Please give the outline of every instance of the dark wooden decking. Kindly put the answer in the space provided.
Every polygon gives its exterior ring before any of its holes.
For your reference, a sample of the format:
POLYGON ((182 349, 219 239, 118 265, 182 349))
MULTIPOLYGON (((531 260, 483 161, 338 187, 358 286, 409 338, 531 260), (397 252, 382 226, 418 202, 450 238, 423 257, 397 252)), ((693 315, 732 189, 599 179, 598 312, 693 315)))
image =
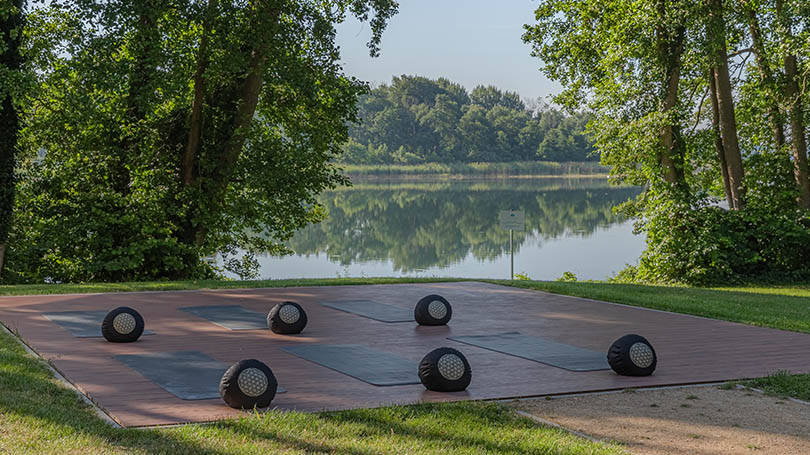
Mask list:
POLYGON ((448 283, 235 290, 12 297, 0 298, 0 321, 13 330, 66 377, 125 427, 206 421, 239 415, 220 400, 183 401, 114 359, 115 355, 197 349, 227 364, 254 357, 270 365, 286 392, 275 397, 272 407, 309 411, 370 407, 396 403, 506 398, 648 386, 716 381, 761 376, 780 370, 810 372, 810 335, 794 333, 480 283, 448 283), (472 383, 466 392, 444 394, 426 391, 422 385, 383 387, 373 386, 280 351, 284 345, 315 344, 365 344, 412 360, 415 370, 420 359, 429 351, 440 346, 452 346, 466 354, 473 371, 472 383), (647 336, 660 358, 654 376, 643 378, 619 377, 611 371, 573 372, 447 340, 448 336, 485 334, 514 331, 604 352, 616 338, 629 332, 647 336), (303 334, 294 337, 276 335, 268 330, 231 331, 178 310, 181 306, 237 304, 263 313, 282 300, 297 300, 309 314, 309 323, 303 334), (42 312, 109 309, 123 305, 138 309, 155 335, 142 337, 136 344, 113 344, 98 338, 76 338, 42 316, 42 312), (412 309, 418 299, 433 292, 444 295, 453 305, 453 319, 447 327, 420 327, 413 323, 382 323, 318 305, 320 300, 367 299, 412 309))

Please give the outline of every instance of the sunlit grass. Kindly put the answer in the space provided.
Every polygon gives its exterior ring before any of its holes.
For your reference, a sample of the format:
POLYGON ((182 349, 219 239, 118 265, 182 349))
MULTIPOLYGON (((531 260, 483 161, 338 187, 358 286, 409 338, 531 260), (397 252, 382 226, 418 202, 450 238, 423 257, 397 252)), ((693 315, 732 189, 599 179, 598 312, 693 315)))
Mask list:
POLYGON ((693 315, 779 329, 810 333, 810 285, 803 283, 793 285, 767 287, 761 286, 751 286, 712 288, 695 288, 680 286, 664 286, 594 282, 562 282, 487 280, 488 282, 606 301, 642 307, 693 315))
POLYGON ((810 401, 810 374, 802 374, 794 375, 787 372, 779 372, 767 377, 744 382, 745 385, 763 390, 766 394, 784 397, 792 397, 807 401, 810 401))

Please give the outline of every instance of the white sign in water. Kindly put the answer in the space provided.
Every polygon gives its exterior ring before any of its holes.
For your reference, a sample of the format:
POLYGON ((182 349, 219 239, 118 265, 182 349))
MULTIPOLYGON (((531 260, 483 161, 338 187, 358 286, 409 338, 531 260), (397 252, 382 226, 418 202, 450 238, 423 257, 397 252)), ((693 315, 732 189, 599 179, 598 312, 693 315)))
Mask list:
POLYGON ((500 211, 500 228, 506 230, 512 230, 523 231, 525 228, 525 211, 500 211))

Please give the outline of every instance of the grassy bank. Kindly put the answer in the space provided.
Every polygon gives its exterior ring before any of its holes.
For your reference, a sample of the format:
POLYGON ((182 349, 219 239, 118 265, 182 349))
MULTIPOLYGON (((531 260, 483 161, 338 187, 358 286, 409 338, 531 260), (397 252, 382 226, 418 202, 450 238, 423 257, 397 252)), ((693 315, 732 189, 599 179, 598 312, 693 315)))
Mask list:
POLYGON ((315 286, 367 285, 374 284, 418 283, 451 282, 464 280, 453 278, 327 278, 325 279, 295 279, 273 280, 230 281, 216 280, 174 281, 104 283, 66 284, 5 285, 0 285, 0 296, 90 293, 123 292, 168 291, 218 289, 261 288, 315 286))
POLYGON ((504 406, 490 403, 471 403, 401 406, 364 410, 310 414, 291 412, 271 412, 205 425, 190 425, 172 428, 141 430, 114 429, 99 419, 75 393, 57 384, 43 364, 29 355, 6 332, 0 332, 0 453, 44 455, 53 454, 200 454, 204 455, 245 454, 337 454, 352 455, 375 454, 512 454, 617 455, 625 452, 616 447, 591 443, 558 430, 538 426, 529 420, 518 417, 504 406))
POLYGON ((449 176, 476 176, 481 177, 530 176, 534 177, 543 176, 556 176, 571 175, 582 176, 607 175, 608 169, 597 162, 555 162, 531 161, 529 162, 490 163, 429 163, 413 165, 375 165, 345 164, 341 165, 345 173, 351 176, 368 177, 384 177, 399 176, 397 177, 438 175, 449 176))
POLYGON ((789 286, 709 288, 698 288, 593 282, 558 282, 487 280, 488 282, 575 296, 661 310, 778 329, 810 333, 810 284, 800 284, 789 286))
POLYGON ((757 388, 762 390, 767 394, 776 396, 797 398, 806 401, 810 401, 810 374, 801 374, 795 375, 784 372, 778 372, 770 376, 749 381, 744 381, 743 384, 747 386, 757 388))

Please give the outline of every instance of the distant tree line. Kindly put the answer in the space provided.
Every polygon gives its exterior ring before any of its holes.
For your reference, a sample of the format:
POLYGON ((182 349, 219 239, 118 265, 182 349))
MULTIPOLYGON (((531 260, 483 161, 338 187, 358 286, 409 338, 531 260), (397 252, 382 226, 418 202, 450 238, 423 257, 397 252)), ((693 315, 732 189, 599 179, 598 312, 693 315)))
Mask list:
POLYGON ((350 139, 341 158, 344 163, 385 164, 397 164, 469 162, 553 161, 558 162, 599 160, 593 153, 593 145, 585 134, 585 127, 589 119, 589 114, 579 113, 567 116, 558 110, 544 106, 529 110, 517 93, 500 90, 493 86, 477 86, 470 93, 461 85, 442 78, 434 80, 422 76, 402 76, 393 78, 391 85, 381 85, 362 97, 358 105, 361 122, 350 129, 350 139))

